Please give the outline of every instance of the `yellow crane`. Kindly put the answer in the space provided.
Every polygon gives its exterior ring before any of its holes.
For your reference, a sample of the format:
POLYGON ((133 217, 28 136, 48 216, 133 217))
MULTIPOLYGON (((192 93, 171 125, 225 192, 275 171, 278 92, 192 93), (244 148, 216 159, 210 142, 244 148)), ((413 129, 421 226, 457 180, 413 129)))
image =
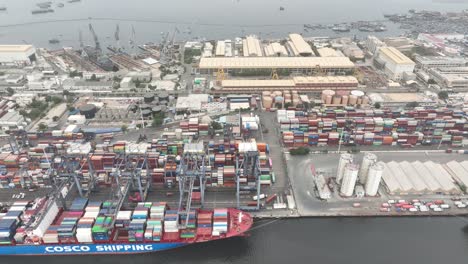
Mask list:
POLYGON ((216 74, 216 80, 218 85, 221 85, 223 80, 225 80, 225 73, 223 68, 221 67, 219 67, 216 74))
POLYGON ((278 80, 279 78, 279 76, 276 69, 272 69, 272 73, 271 78, 273 80, 278 80))

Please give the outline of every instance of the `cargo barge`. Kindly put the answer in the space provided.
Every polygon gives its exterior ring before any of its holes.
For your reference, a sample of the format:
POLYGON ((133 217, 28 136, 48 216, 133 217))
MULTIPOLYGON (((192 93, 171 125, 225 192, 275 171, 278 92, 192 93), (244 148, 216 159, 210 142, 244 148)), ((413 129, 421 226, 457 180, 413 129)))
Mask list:
POLYGON ((76 199, 68 210, 63 210, 55 199, 45 198, 39 198, 31 202, 16 202, 5 212, 0 214, 0 255, 82 255, 105 254, 130 254, 154 252, 181 247, 192 244, 241 236, 250 229, 253 223, 253 219, 249 214, 233 208, 225 208, 209 210, 193 209, 186 215, 180 215, 177 210, 170 210, 166 203, 141 202, 132 210, 119 210, 112 201, 100 202, 89 202, 84 198, 76 199), (185 225, 180 224, 186 219, 185 225))

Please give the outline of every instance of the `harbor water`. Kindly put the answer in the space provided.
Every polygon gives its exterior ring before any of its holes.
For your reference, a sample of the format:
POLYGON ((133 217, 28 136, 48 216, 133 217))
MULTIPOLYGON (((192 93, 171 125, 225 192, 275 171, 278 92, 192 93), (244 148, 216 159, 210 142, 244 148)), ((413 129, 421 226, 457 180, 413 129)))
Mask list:
MULTIPOLYGON (((79 46, 79 31, 82 31, 84 44, 94 44, 87 24, 92 23, 103 46, 115 45, 114 34, 117 23, 120 28, 120 45, 127 46, 130 39, 134 39, 136 44, 143 44, 149 42, 158 42, 162 36, 161 32, 173 32, 176 27, 179 31, 175 40, 192 39, 196 37, 212 39, 232 38, 249 34, 256 34, 263 38, 283 38, 290 32, 304 33, 305 36, 351 36, 364 37, 369 33, 356 31, 338 34, 328 29, 316 30, 304 32, 303 24, 330 24, 363 20, 384 20, 383 14, 402 13, 412 9, 420 9, 444 11, 459 11, 468 8, 467 0, 354 0, 296 0, 292 1, 278 0, 203 0, 199 1, 187 0, 168 1, 158 0, 138 0, 134 1, 114 0, 83 0, 73 3, 63 0, 54 0, 51 7, 55 12, 40 14, 32 14, 31 10, 38 10, 37 5, 43 0, 1 0, 0 5, 6 7, 6 11, 0 11, 0 44, 30 43, 43 47, 79 46), (50 39, 58 39, 62 42, 55 44, 49 44, 50 39), (58 3, 63 3, 64 7, 58 7, 58 3), (132 25, 136 31, 132 34, 132 25)), ((402 32, 397 24, 387 23, 387 32, 375 32, 377 36, 388 35, 399 36, 402 32)))
POLYGON ((98 264, 175 263, 199 264, 238 263, 325 263, 329 264, 338 263, 388 264, 401 263, 427 264, 440 263, 465 264, 468 258, 468 218, 454 217, 398 217, 394 218, 316 218, 281 220, 274 222, 270 220, 262 220, 257 223, 258 228, 251 231, 251 236, 193 245, 169 251, 140 255, 99 256, 26 257, 2 257, 2 263, 13 263, 20 264, 24 263, 71 264, 94 263, 98 264))

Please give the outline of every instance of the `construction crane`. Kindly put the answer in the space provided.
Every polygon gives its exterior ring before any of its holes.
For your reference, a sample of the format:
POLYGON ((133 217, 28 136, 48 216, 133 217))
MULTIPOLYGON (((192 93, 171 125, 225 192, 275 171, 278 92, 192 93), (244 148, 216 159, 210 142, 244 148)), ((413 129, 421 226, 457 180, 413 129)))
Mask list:
POLYGON ((120 50, 120 41, 119 32, 120 34, 119 24, 116 25, 116 30, 114 36, 116 41, 117 49, 118 50, 120 50))
POLYGON ((82 31, 80 29, 79 31, 79 39, 80 47, 82 50, 84 46, 83 39, 82 31))
POLYGON ((225 80, 225 74, 224 69, 223 67, 219 67, 216 74, 216 81, 218 85, 221 85, 223 80, 225 80))
POLYGON ((13 154, 19 154, 23 147, 28 146, 29 146, 29 142, 28 138, 27 133, 25 130, 19 129, 21 130, 13 130, 9 131, 9 137, 8 139, 11 150, 13 154))
POLYGON ((97 52, 101 53, 102 49, 101 51, 101 47, 97 34, 95 32, 93 27, 92 24, 89 24, 89 29, 91 33, 93 36, 93 37, 95 44, 95 48, 97 52))
POLYGON ((133 25, 132 24, 131 38, 130 36, 129 44, 133 46, 132 47, 134 46, 135 37, 136 33, 133 25))
POLYGON ((184 149, 183 156, 177 169, 177 175, 179 179, 179 195, 180 193, 178 210, 179 226, 181 228, 186 228, 188 223, 190 211, 192 207, 192 201, 194 189, 198 187, 200 194, 200 199, 201 207, 204 207, 204 196, 206 181, 205 174, 207 157, 203 142, 199 142, 197 143, 188 143, 184 145, 184 149))

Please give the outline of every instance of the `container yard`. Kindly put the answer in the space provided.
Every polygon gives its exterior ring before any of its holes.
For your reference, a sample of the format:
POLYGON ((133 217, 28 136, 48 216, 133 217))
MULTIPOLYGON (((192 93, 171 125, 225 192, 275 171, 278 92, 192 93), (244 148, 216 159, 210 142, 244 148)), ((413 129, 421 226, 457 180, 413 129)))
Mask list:
POLYGON ((339 144, 355 146, 391 146, 410 147, 422 145, 461 147, 468 131, 468 125, 462 113, 447 109, 415 110, 410 111, 370 110, 353 109, 345 110, 338 109, 336 110, 314 110, 307 113, 299 111, 287 110, 278 110, 277 117, 282 133, 282 139, 285 147, 312 146, 335 146, 339 144))

